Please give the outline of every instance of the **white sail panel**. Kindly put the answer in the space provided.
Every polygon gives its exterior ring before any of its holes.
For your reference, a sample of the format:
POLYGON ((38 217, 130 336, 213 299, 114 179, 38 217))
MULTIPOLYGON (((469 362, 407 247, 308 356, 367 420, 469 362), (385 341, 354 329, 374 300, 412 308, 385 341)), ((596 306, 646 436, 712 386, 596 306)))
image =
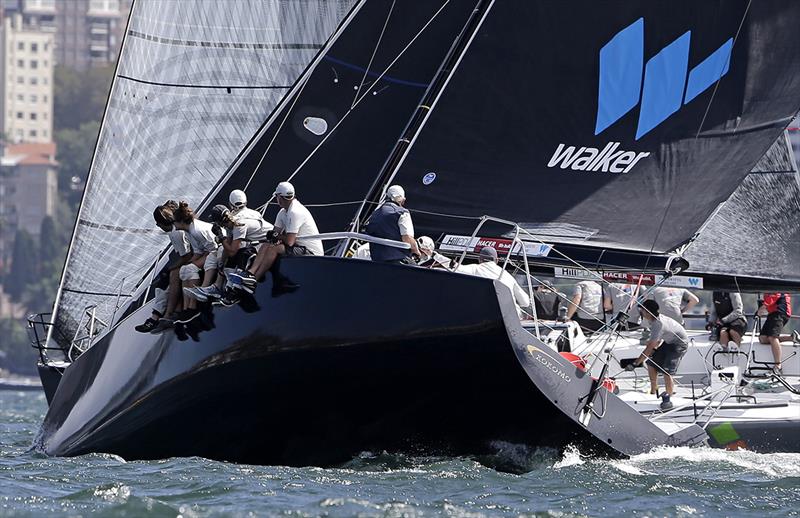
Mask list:
POLYGON ((224 0, 137 0, 132 10, 114 82, 107 107, 55 309, 56 339, 63 343, 72 338, 86 307, 97 304, 97 317, 109 323, 119 298, 123 304, 167 240, 153 224, 152 210, 167 199, 186 200, 193 206, 199 204, 216 184, 345 16, 355 0, 224 0))

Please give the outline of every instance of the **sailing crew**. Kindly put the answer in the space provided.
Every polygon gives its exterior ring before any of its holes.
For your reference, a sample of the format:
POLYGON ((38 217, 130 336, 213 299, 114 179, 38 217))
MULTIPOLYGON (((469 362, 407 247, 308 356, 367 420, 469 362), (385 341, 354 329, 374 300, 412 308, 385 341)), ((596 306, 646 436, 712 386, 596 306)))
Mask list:
POLYGON ((760 344, 770 344, 774 361, 773 369, 778 374, 782 374, 782 360, 781 341, 787 341, 792 340, 796 343, 800 344, 800 334, 796 330, 790 335, 781 334, 783 328, 789 320, 791 315, 791 296, 787 293, 765 293, 758 311, 760 314, 767 313, 767 318, 761 328, 759 339, 760 344))
MULTIPOLYGON (((225 205, 219 204, 211 208, 211 222, 225 232, 214 233, 221 236, 221 245, 222 249, 219 262, 220 266, 245 270, 249 265, 251 259, 255 257, 262 241, 266 240, 268 233, 273 230, 273 225, 263 219, 260 213, 244 206, 235 212, 228 209, 225 205)), ((223 298, 224 275, 222 271, 214 284, 206 287, 187 288, 185 291, 191 296, 201 301, 223 298)))
POLYGON ((714 291, 712 296, 713 302, 713 312, 710 319, 719 330, 719 341, 724 351, 728 349, 731 342, 738 348, 741 344, 741 340, 747 328, 747 321, 743 309, 743 304, 741 295, 737 292, 714 291))
POLYGON ((567 318, 576 322, 587 336, 601 329, 605 324, 605 310, 611 309, 610 301, 604 297, 603 290, 600 284, 591 280, 577 282, 568 309, 567 318))
POLYGON ((650 299, 643 302, 641 309, 642 318, 649 323, 650 331, 650 337, 643 352, 631 365, 635 367, 641 366, 646 360, 650 384, 650 394, 658 394, 658 374, 660 373, 664 376, 666 396, 660 407, 665 410, 673 407, 668 398, 675 392, 672 376, 677 370, 681 360, 688 348, 689 340, 685 329, 675 320, 660 313, 660 308, 656 301, 650 299))
POLYGON ((189 262, 192 256, 192 250, 185 232, 174 228, 174 212, 178 207, 178 203, 173 200, 168 200, 163 204, 158 206, 154 209, 153 216, 157 227, 168 234, 173 250, 170 254, 167 265, 161 271, 154 281, 154 297, 151 316, 143 323, 135 327, 136 331, 146 333, 157 329, 162 318, 166 320, 171 318, 178 307, 181 291, 180 268, 189 262))
POLYGON ((548 281, 542 281, 532 280, 532 283, 539 283, 534 287, 533 298, 537 318, 548 320, 558 320, 562 299, 566 299, 566 296, 556 291, 553 285, 548 281))
MULTIPOLYGON (((217 237, 211 223, 205 222, 197 218, 187 202, 182 201, 174 212, 174 220, 175 228, 185 231, 193 251, 193 255, 189 263, 181 267, 179 274, 185 288, 195 287, 199 284, 203 287, 211 285, 215 279, 218 265, 220 247, 217 242, 217 237), (201 281, 201 271, 203 276, 201 281)), ((187 321, 197 315, 197 299, 185 296, 184 311, 178 316, 177 321, 187 321)))
POLYGON ((392 185, 387 189, 383 203, 373 212, 366 227, 366 233, 372 236, 397 241, 408 243, 411 249, 403 249, 374 243, 370 243, 370 255, 372 261, 388 263, 413 265, 412 256, 420 256, 418 244, 414 238, 414 229, 410 213, 404 206, 406 201, 404 189, 398 185, 392 185))
POLYGON ((455 272, 486 278, 498 280, 510 290, 515 303, 519 307, 518 312, 522 318, 523 314, 521 310, 529 307, 531 303, 529 296, 520 286, 510 273, 501 268, 498 262, 498 255, 495 248, 488 246, 482 248, 479 253, 479 264, 462 265, 457 268, 455 272))
POLYGON ((433 239, 428 236, 420 236, 417 240, 418 247, 420 254, 420 258, 418 262, 419 266, 427 268, 450 268, 451 260, 436 251, 433 239))
POLYGON ((683 314, 689 312, 699 301, 698 297, 685 288, 679 288, 665 287, 661 286, 654 289, 648 298, 656 301, 661 309, 660 313, 673 319, 680 324, 684 325, 683 314))
POLYGON ((639 308, 634 295, 637 292, 636 285, 625 283, 610 283, 604 286, 605 296, 611 302, 611 312, 615 318, 620 312, 627 314, 627 320, 619 325, 622 330, 631 330, 639 328, 640 313, 639 308))
POLYGON ((271 270, 273 274, 273 289, 290 289, 294 287, 277 269, 278 259, 283 256, 304 256, 309 255, 320 256, 325 255, 321 239, 312 239, 306 236, 318 235, 319 231, 314 219, 309 210, 297 199, 294 186, 289 182, 281 182, 277 185, 274 195, 281 208, 276 218, 274 233, 274 242, 261 246, 253 263, 243 274, 230 274, 232 280, 239 281, 244 288, 249 291, 255 290, 257 280, 261 278, 266 272, 271 270))

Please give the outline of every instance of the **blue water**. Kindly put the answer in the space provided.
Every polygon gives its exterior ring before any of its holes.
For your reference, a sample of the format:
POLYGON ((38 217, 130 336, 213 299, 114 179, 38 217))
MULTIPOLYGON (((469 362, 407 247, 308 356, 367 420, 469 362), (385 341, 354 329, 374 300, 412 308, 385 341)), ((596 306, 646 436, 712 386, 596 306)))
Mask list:
POLYGON ((800 516, 800 454, 761 454, 703 449, 662 449, 627 460, 589 459, 573 448, 564 453, 497 443, 495 455, 484 459, 413 457, 366 452, 337 469, 269 467, 231 464, 194 458, 129 463, 113 455, 91 455, 75 458, 49 458, 28 450, 47 407, 43 395, 37 393, 0 392, 0 516, 174 516, 193 517, 218 516, 472 516, 645 516, 800 516), (496 471, 485 465, 512 464, 526 472, 520 475, 496 471))

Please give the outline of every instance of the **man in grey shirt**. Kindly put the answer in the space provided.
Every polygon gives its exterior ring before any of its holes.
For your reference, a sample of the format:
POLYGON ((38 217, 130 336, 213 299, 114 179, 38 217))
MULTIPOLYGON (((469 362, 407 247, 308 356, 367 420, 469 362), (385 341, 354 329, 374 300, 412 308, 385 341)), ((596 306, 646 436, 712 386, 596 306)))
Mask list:
POLYGON ((603 290, 600 284, 594 281, 587 280, 578 282, 575 287, 571 301, 569 305, 567 317, 579 324, 586 335, 589 335, 605 326, 605 309, 611 309, 610 300, 604 297, 603 290))
POLYGON ((646 300, 642 305, 641 314, 643 319, 650 323, 650 339, 641 355, 634 361, 633 366, 640 366, 648 359, 647 365, 651 388, 651 394, 658 394, 658 375, 660 371, 664 375, 666 397, 662 405, 662 409, 673 408, 668 396, 674 393, 673 376, 676 372, 681 360, 688 348, 689 340, 685 329, 673 319, 660 314, 658 303, 653 300, 646 300))
POLYGON ((682 325, 684 324, 683 313, 688 313, 699 301, 698 297, 686 289, 682 288, 658 287, 652 291, 652 295, 648 297, 654 300, 660 308, 660 314, 671 318, 682 325))

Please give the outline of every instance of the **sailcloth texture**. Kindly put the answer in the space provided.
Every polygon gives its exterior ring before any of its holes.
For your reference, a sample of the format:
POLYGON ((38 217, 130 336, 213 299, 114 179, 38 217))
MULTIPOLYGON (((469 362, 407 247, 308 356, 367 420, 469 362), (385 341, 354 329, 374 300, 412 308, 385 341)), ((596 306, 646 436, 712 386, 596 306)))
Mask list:
POLYGON ((117 306, 124 304, 168 240, 153 224, 152 210, 167 199, 185 200, 196 207, 225 173, 325 43, 352 6, 354 0, 224 0, 137 0, 133 6, 74 234, 55 308, 53 338, 63 345, 72 338, 87 307, 96 306, 96 316, 108 324, 117 306))

